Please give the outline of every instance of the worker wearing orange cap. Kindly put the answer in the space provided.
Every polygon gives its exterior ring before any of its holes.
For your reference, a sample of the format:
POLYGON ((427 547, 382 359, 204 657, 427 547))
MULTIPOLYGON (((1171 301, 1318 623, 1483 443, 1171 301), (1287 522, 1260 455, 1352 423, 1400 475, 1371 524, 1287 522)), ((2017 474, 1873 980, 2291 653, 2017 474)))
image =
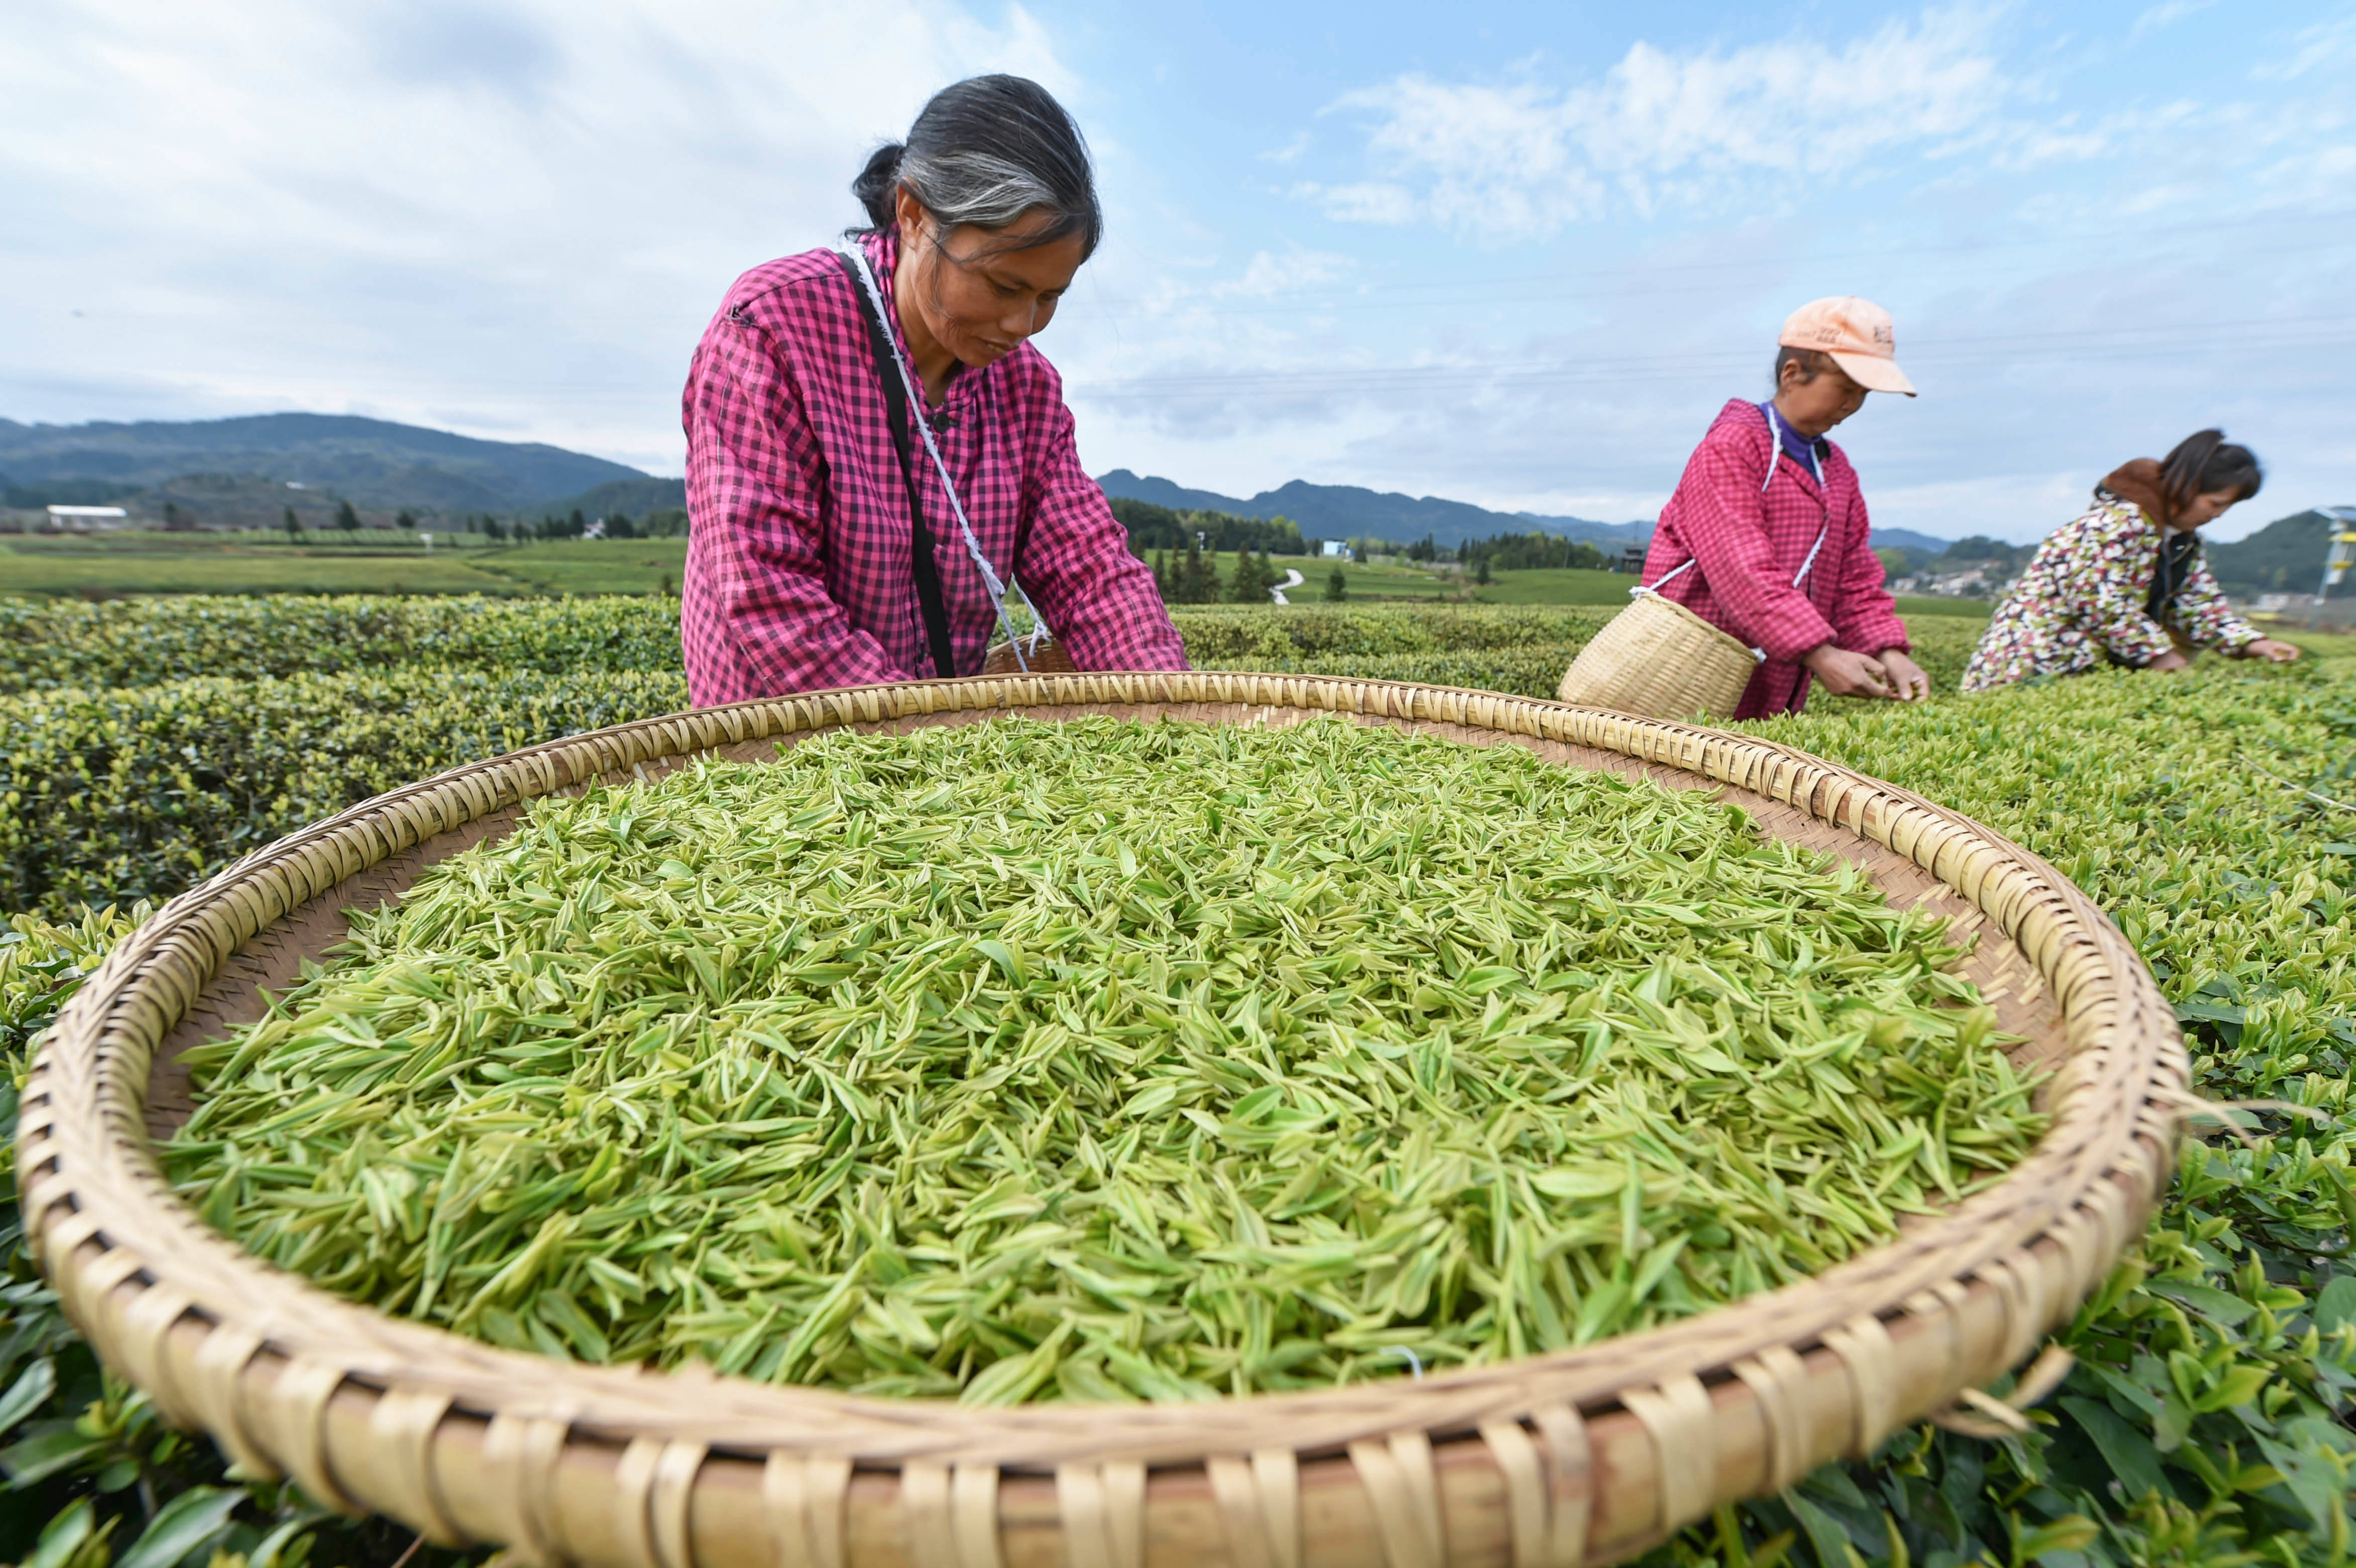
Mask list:
POLYGON ((1929 679, 1914 662, 1879 559, 1869 547, 1869 520, 1854 469, 1826 433, 1857 411, 1869 392, 1916 393, 1895 360, 1893 326, 1888 312, 1854 295, 1817 300, 1790 315, 1779 337, 1774 397, 1762 403, 1736 399, 1725 406, 1692 456, 1652 536, 1644 575, 1652 587, 1752 647, 1762 661, 1733 717, 1749 718, 1801 710, 1814 678, 1837 695, 1911 700, 1928 696, 1929 679))

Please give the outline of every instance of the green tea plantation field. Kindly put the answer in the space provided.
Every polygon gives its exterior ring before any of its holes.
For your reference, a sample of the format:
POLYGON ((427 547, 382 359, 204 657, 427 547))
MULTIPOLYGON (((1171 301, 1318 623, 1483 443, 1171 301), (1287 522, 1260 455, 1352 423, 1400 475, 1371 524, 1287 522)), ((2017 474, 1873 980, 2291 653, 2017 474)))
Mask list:
MULTIPOLYGON (((2308 658, 2282 668, 2204 658, 2180 676, 2115 671, 1969 699, 1951 695, 1980 623, 1929 616, 1914 622, 1918 656, 1943 692, 1920 707, 1834 701, 1750 729, 1912 788, 2025 843, 2087 889, 2142 953, 2182 1019, 2201 1094, 2238 1107, 2189 1125, 2172 1192, 2142 1243, 2057 1337, 2076 1365, 2021 1433, 1987 1440, 1924 1425, 1901 1432, 1868 1460, 1826 1467, 1779 1498, 1724 1511, 1655 1552, 1655 1563, 1957 1568, 1963 1564, 2346 1563, 2356 1469, 2356 645, 2316 638, 2308 658)), ((40 1029, 143 911, 259 845, 363 798, 467 760, 685 705, 674 601, 647 596, 536 600, 430 596, 0 600, 0 1119, 13 1137, 17 1086, 40 1029)), ((0 1259, 0 1561, 59 1568, 264 1568, 459 1561, 391 1524, 343 1520, 286 1486, 234 1476, 205 1439, 178 1435, 74 1338, 23 1248, 11 1175, 0 1259)), ((1411 679, 1544 696, 1611 607, 1350 605, 1182 609, 1174 613, 1197 665, 1411 679)))

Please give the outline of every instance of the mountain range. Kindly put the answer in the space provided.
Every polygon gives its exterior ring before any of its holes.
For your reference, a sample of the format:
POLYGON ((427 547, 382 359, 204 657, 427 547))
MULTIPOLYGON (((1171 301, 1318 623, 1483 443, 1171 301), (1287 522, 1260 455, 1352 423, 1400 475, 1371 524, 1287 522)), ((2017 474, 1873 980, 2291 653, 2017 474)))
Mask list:
MULTIPOLYGON (((1429 536, 1443 547, 1501 535, 1541 532, 1604 548, 1608 552, 1649 540, 1655 525, 1650 519, 1612 523, 1569 516, 1497 511, 1444 498, 1378 492, 1357 486, 1316 485, 1298 480, 1245 499, 1183 486, 1170 480, 1117 468, 1096 478, 1108 496, 1125 496, 1176 509, 1213 511, 1250 517, 1288 517, 1310 539, 1376 538, 1405 544, 1429 536)), ((1951 541, 1909 529, 1876 528, 1872 537, 1876 547, 1900 547, 1935 556, 1951 541)))
POLYGON ((627 465, 541 443, 494 442, 375 419, 282 412, 215 421, 47 425, 0 420, 0 475, 22 505, 41 493, 67 489, 80 501, 110 488, 123 497, 191 475, 256 477, 289 489, 327 491, 361 507, 434 513, 515 513, 558 507, 596 485, 616 481, 647 481, 649 476, 627 465))
POLYGON ((1453 500, 1378 492, 1360 486, 1315 485, 1299 479, 1245 499, 1183 486, 1165 478, 1139 475, 1124 467, 1096 476, 1108 497, 1129 497, 1176 509, 1214 511, 1250 517, 1288 517, 1308 539, 1377 538, 1405 544, 1428 536, 1446 547, 1502 534, 1538 531, 1614 549, 1648 540, 1654 525, 1648 520, 1616 524, 1576 517, 1500 512, 1453 500))
MULTIPOLYGON (((684 506, 684 482, 545 443, 490 441, 382 420, 304 413, 281 413, 208 421, 52 425, 0 420, 0 506, 27 508, 52 503, 123 505, 142 523, 164 517, 168 504, 187 522, 273 526, 288 505, 311 527, 348 498, 373 522, 389 521, 394 508, 430 517, 484 512, 503 516, 626 511, 634 516, 684 506)), ((1180 509, 1219 511, 1248 517, 1289 517, 1312 539, 1373 537, 1402 543, 1430 536, 1441 545, 1536 529, 1613 550, 1649 539, 1653 523, 1493 510, 1460 501, 1296 480, 1249 497, 1233 496, 1118 468, 1098 477, 1106 493, 1180 509)), ((2240 541, 2211 543, 2208 553, 2220 580, 2233 592, 2313 592, 2333 522, 2308 511, 2277 520, 2240 541)), ((1876 528, 1873 542, 1936 557, 1951 541, 1904 528, 1876 528)))

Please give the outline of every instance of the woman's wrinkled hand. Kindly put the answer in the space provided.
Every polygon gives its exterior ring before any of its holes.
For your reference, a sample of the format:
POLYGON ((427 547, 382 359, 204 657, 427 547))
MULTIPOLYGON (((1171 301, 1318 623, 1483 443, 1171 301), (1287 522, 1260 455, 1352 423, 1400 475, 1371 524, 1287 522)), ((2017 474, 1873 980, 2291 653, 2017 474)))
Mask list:
POLYGON ((2155 657, 2143 667, 2148 671, 2164 672, 2181 670, 2188 667, 2190 661, 2181 652, 2172 648, 2155 657))
POLYGON ((1889 699, 1893 696, 1890 673, 1880 660, 1836 646, 1828 642, 1804 655, 1802 661, 1831 694, 1837 696, 1889 699))
POLYGON ((1896 700, 1908 701, 1926 699, 1931 693, 1931 682, 1926 673, 1902 650, 1891 648, 1881 651, 1879 657, 1891 687, 1890 694, 1896 700))
POLYGON ((2301 656, 2302 650, 2295 645, 2272 638, 2260 638, 2245 645, 2241 651, 2241 656, 2247 658, 2258 658, 2278 664, 2293 662, 2301 656))

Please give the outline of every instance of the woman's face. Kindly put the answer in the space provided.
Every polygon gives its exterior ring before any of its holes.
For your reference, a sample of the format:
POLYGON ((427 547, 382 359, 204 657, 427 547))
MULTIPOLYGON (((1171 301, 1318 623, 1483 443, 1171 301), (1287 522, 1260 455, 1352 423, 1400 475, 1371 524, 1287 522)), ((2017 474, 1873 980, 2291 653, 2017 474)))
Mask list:
POLYGON ((2238 502, 2241 497, 2237 488, 2198 494, 2175 520, 2175 527, 2180 530, 2190 530, 2214 520, 2238 502))
POLYGON ((1796 363, 1785 365, 1775 400, 1783 416, 1800 434, 1810 439, 1823 435, 1858 411, 1869 391, 1829 360, 1813 379, 1802 380, 1802 367, 1796 363))
POLYGON ((905 187, 898 195, 903 264, 912 267, 913 295, 926 332, 958 360, 977 368, 988 366, 1046 326, 1084 259, 1084 238, 1076 233, 1032 246, 1024 241, 1052 226, 1054 218, 1043 211, 1027 214, 1001 230, 961 226, 940 237, 930 215, 905 187))

